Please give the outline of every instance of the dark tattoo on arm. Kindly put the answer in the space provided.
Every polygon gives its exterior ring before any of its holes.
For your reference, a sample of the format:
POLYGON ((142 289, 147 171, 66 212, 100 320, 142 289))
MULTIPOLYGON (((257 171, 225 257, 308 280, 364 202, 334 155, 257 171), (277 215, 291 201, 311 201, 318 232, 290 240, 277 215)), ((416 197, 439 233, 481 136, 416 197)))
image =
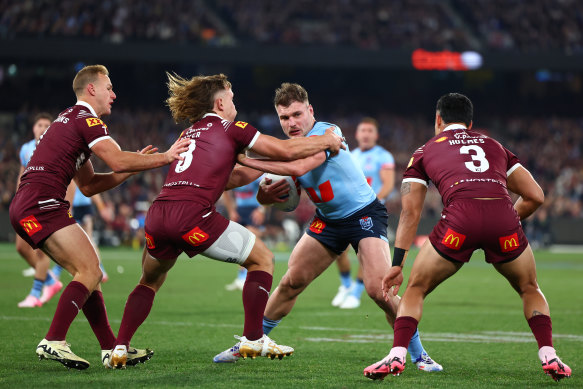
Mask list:
POLYGON ((532 317, 539 315, 543 315, 544 314, 536 310, 534 310, 532 314, 532 317))
POLYGON ((403 196, 409 194, 411 190, 411 183, 409 182, 403 182, 401 188, 401 195, 403 196))

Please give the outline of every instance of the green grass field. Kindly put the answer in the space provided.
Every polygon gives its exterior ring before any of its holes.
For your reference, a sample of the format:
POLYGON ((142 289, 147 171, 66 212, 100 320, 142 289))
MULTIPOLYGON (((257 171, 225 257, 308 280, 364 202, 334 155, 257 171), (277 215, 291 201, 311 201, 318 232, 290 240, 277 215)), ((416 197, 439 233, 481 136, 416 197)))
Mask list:
MULTIPOLYGON (((363 377, 363 368, 385 356, 391 348, 392 332, 380 310, 367 297, 359 309, 346 311, 331 307, 330 302, 339 284, 336 267, 331 267, 301 295, 293 311, 270 335, 279 342, 296 348, 294 355, 281 361, 268 359, 242 360, 234 364, 212 364, 212 356, 234 344, 233 334, 241 334, 243 314, 240 292, 226 292, 223 286, 234 279, 237 267, 201 258, 179 260, 156 299, 152 312, 133 339, 133 346, 154 348, 156 354, 150 362, 125 370, 113 371, 104 369, 100 363, 100 348, 83 315, 79 315, 70 329, 67 340, 76 353, 90 361, 91 367, 84 371, 67 370, 60 363, 38 360, 34 352, 37 344, 45 335, 56 306, 56 298, 40 309, 19 309, 16 304, 29 292, 32 280, 20 274, 26 266, 11 244, 0 244, 0 256, 2 293, 0 299, 0 385, 6 387, 254 387, 287 388, 326 387, 339 388, 397 386, 401 388, 500 387, 555 387, 556 383, 543 374, 537 356, 537 346, 523 317, 520 299, 503 278, 478 255, 456 275, 440 287, 427 299, 420 329, 424 345, 432 357, 444 366, 445 372, 434 374, 417 371, 409 364, 403 375, 373 382, 363 377)), ((564 387, 583 387, 582 363, 576 358, 583 345, 583 255, 536 252, 539 282, 551 306, 556 347, 562 359, 573 368, 573 377, 558 384, 564 387)), ((103 287, 112 328, 117 332, 127 296, 137 283, 140 272, 140 251, 103 248, 102 258, 111 279, 103 287)), ((285 271, 288 253, 278 253, 274 287, 285 271)), ((411 256, 405 273, 410 272, 411 256)))

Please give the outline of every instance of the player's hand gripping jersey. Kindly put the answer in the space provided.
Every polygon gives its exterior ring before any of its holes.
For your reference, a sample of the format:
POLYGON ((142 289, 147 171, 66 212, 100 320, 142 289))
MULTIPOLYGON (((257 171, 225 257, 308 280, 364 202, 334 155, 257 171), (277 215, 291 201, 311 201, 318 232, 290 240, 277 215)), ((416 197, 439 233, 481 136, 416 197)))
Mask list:
POLYGON ((462 125, 451 125, 424 145, 415 151, 404 174, 403 182, 418 182, 427 186, 430 180, 435 184, 441 196, 444 206, 456 199, 469 198, 504 198, 510 200, 506 185, 506 179, 508 175, 521 165, 518 158, 494 139, 471 130, 466 130, 462 125))
POLYGON ((162 190, 156 200, 176 200, 191 201, 206 207, 212 207, 216 202, 224 190, 236 161, 236 156, 247 148, 251 148, 260 134, 254 127, 247 123, 239 121, 233 122, 226 120, 215 114, 206 114, 203 118, 184 131, 181 136, 191 139, 188 151, 182 154, 184 161, 175 160, 170 166, 168 174, 162 190))
MULTIPOLYGON (((376 199, 375 193, 368 184, 361 169, 352 157, 350 151, 341 149, 338 155, 333 157, 326 150, 327 158, 324 163, 302 176, 297 178, 323 216, 330 219, 340 219, 349 216, 368 205, 376 199)), ((342 132, 337 126, 323 122, 317 122, 307 136, 323 135, 328 127, 333 126, 336 134, 342 137, 342 132)))

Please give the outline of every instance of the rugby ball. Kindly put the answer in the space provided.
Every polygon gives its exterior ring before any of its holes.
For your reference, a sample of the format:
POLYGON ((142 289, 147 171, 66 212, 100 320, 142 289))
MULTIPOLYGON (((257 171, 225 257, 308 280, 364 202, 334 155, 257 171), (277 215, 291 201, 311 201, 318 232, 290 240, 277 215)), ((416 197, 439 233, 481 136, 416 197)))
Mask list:
POLYGON ((284 176, 268 173, 266 173, 260 183, 260 185, 265 185, 266 179, 271 179, 272 184, 282 180, 286 180, 290 187, 290 191, 285 196, 279 197, 287 201, 280 203, 276 203, 270 204, 281 210, 286 212, 290 212, 296 209, 299 203, 301 194, 300 185, 296 178, 291 176, 284 176))

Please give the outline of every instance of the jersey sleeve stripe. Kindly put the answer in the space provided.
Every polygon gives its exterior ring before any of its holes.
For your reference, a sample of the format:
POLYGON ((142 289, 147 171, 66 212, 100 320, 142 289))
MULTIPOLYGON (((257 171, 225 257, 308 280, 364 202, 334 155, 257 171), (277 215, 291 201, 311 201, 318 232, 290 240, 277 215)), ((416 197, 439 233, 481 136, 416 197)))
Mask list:
POLYGON ((247 148, 247 149, 251 149, 257 140, 260 134, 260 133, 258 130, 255 135, 248 145, 247 148))
POLYGON ((516 163, 515 165, 508 170, 506 174, 507 174, 507 177, 511 175, 517 168, 521 166, 521 164, 520 163, 516 163))
POLYGON ((97 143, 103 140, 107 139, 111 139, 111 137, 109 136, 102 136, 92 141, 88 146, 90 148, 91 148, 97 143))
POLYGON ((414 178, 406 178, 402 181, 403 183, 410 182, 414 182, 422 184, 428 187, 428 182, 425 181, 425 180, 414 178))

